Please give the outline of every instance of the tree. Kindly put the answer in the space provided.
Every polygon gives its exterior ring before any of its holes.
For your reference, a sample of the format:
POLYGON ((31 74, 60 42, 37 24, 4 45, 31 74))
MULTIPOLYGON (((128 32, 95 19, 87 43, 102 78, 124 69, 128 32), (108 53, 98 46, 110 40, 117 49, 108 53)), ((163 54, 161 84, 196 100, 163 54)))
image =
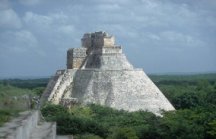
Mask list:
POLYGON ((181 109, 190 108, 202 105, 203 103, 203 98, 201 98, 199 94, 195 92, 185 92, 179 95, 180 96, 175 97, 173 101, 174 105, 177 109, 181 109))
POLYGON ((111 139, 138 139, 138 138, 135 131, 131 128, 119 128, 117 129, 116 129, 114 133, 113 132, 112 136, 108 137, 111 139))
MULTIPOLYGON (((162 118, 160 120, 158 131, 160 138, 173 139, 173 138, 184 139, 199 139, 204 138, 204 129, 203 125, 199 124, 200 116, 197 116, 197 113, 193 112, 195 111, 184 109, 186 110, 179 110, 175 112, 166 112, 162 118)), ((203 119, 200 121, 203 122, 203 119)))
POLYGON ((214 138, 215 139, 216 137, 216 119, 208 123, 209 127, 209 131, 208 129, 207 133, 212 139, 214 138))

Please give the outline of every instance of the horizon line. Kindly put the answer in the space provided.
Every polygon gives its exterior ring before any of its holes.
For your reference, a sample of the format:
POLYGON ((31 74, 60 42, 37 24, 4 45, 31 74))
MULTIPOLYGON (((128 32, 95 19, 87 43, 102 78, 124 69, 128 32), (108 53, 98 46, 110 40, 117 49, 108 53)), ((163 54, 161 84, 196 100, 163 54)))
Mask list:
MULTIPOLYGON (((158 72, 154 72, 150 73, 144 72, 149 76, 156 75, 161 76, 165 75, 178 76, 194 75, 212 74, 216 74, 216 71, 211 71, 207 72, 160 72, 162 73, 158 72)), ((0 80, 7 79, 36 79, 49 78, 54 75, 54 74, 52 75, 25 75, 9 76, 0 76, 0 80)))

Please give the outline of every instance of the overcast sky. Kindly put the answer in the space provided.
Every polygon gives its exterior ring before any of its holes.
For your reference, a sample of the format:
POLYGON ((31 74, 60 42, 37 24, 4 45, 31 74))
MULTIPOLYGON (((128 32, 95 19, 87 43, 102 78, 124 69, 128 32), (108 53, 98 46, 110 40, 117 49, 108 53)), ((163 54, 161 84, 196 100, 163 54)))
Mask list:
POLYGON ((57 69, 62 69, 66 68, 66 50, 72 47, 80 47, 80 39, 85 32, 93 32, 103 30, 115 36, 116 40, 116 44, 122 45, 123 50, 130 62, 137 68, 143 68, 146 73, 174 73, 178 72, 182 73, 189 72, 216 72, 216 0, 0 0, 0 77, 27 76, 46 76, 53 75, 57 69))

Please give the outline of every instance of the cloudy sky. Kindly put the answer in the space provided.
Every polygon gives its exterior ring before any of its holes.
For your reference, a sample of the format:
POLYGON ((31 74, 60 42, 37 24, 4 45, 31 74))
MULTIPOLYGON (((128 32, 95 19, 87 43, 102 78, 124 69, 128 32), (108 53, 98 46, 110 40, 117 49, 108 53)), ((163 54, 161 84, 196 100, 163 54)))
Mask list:
POLYGON ((115 36, 116 40, 116 44, 122 45, 124 53, 127 55, 129 61, 137 68, 142 68, 148 73, 174 73, 178 72, 182 73, 193 72, 216 72, 216 0, 0 0, 0 77, 27 76, 48 76, 54 74, 57 69, 64 69, 66 66, 66 52, 68 48, 80 46, 80 39, 85 32, 93 32, 103 30, 115 36))

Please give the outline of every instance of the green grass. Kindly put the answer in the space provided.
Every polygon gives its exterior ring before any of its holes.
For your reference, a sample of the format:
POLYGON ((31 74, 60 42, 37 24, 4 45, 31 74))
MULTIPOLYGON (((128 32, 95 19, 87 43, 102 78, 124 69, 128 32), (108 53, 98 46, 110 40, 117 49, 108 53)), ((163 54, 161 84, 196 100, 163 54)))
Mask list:
POLYGON ((12 117, 17 116, 18 112, 28 110, 30 106, 30 100, 27 98, 30 96, 36 96, 38 93, 38 89, 27 89, 15 87, 10 85, 6 85, 0 84, 0 126, 4 125, 2 124, 4 123, 11 119, 12 117))
POLYGON ((17 114, 21 111, 17 110, 5 109, 0 109, 0 126, 1 126, 6 122, 10 120, 10 119, 19 115, 17 114))
POLYGON ((34 92, 29 89, 24 89, 16 87, 9 85, 4 85, 0 84, 0 94, 1 98, 15 96, 21 96, 27 94, 34 94, 34 92))

